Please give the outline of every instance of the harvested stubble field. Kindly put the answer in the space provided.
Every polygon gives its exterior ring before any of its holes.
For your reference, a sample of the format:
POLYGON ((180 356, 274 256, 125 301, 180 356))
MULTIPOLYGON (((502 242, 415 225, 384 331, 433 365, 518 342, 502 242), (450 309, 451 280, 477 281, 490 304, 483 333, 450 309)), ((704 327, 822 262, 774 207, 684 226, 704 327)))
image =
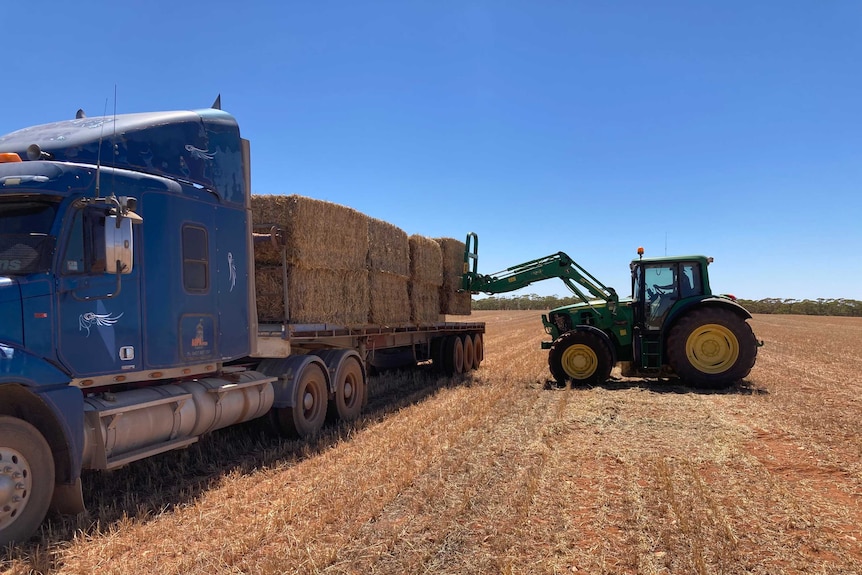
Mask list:
POLYGON ((752 325, 765 344, 749 380, 725 392, 700 392, 674 384, 622 378, 591 389, 547 389, 546 353, 538 348, 543 336, 537 312, 478 312, 471 318, 487 321, 486 359, 481 369, 462 381, 439 378, 427 371, 374 376, 367 416, 355 425, 332 428, 311 444, 273 440, 253 424, 216 433, 192 448, 134 464, 112 474, 87 476, 85 486, 91 515, 73 520, 55 517, 43 527, 41 544, 10 550, 0 564, 7 572, 120 573, 681 573, 862 573, 862 443, 858 429, 862 365, 862 319, 757 315, 752 325))

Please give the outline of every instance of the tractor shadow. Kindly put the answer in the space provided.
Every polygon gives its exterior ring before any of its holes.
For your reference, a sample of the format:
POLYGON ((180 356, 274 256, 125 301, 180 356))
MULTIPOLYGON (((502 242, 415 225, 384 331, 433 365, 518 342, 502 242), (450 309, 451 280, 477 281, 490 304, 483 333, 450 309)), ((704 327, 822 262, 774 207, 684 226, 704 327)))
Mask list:
POLYGON ((687 385, 675 378, 646 379, 642 378, 629 378, 612 375, 609 380, 601 384, 587 386, 583 385, 561 384, 553 380, 546 380, 543 386, 545 390, 570 391, 585 390, 597 388, 613 391, 640 389, 659 394, 725 395, 767 395, 768 391, 761 387, 756 386, 752 381, 745 379, 738 381, 727 387, 717 388, 699 387, 687 385))

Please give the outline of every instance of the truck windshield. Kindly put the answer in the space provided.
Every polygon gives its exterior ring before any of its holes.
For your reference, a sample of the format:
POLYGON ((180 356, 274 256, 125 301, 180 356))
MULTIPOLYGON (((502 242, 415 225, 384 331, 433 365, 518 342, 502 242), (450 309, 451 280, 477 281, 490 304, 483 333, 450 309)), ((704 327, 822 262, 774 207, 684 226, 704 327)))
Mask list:
POLYGON ((21 275, 48 271, 55 238, 49 235, 56 214, 57 204, 52 202, 29 199, 1 199, 0 204, 0 275, 21 275))

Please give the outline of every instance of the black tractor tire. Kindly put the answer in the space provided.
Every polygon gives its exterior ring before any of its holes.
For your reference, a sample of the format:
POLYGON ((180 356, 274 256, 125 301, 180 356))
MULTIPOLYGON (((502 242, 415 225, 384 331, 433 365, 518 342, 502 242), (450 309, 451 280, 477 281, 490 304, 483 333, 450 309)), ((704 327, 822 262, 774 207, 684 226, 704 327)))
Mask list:
POLYGON ((32 425, 18 418, 0 415, 0 548, 12 543, 25 541, 33 535, 44 518, 51 502, 55 483, 55 468, 51 449, 41 433, 32 425))
POLYGON ((579 331, 575 330, 564 333, 554 342, 549 351, 548 361, 550 370, 557 383, 563 385, 570 381, 575 385, 592 385, 604 383, 609 379, 613 363, 612 353, 605 341, 598 334, 587 331, 579 331))
POLYGON ((682 317, 670 331, 667 341, 667 355, 670 366, 685 383, 694 387, 709 389, 725 388, 746 377, 750 372, 755 363, 758 345, 754 333, 745 319, 729 309, 719 308, 701 308, 693 311, 682 317))

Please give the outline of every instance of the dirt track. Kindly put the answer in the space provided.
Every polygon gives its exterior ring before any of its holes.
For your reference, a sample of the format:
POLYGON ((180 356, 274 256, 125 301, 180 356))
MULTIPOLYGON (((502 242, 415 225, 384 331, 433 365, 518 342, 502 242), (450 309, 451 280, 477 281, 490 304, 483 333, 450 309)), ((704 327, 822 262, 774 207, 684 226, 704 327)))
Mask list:
POLYGON ((43 543, 56 554, 21 548, 5 564, 12 572, 26 572, 27 567, 70 573, 307 572, 367 573, 862 573, 862 443, 857 429, 862 358, 862 319, 758 316, 752 326, 765 343, 749 381, 723 393, 703 393, 673 384, 619 379, 597 388, 568 390, 544 389, 548 376, 541 326, 536 312, 478 312, 474 317, 488 322, 486 361, 481 369, 460 383, 423 374, 376 376, 368 417, 355 428, 336 428, 312 445, 262 439, 253 427, 215 435, 195 449, 132 465, 111 476, 90 478, 88 498, 94 513, 76 522, 52 521, 43 543), (74 540, 69 529, 83 529, 74 540))

